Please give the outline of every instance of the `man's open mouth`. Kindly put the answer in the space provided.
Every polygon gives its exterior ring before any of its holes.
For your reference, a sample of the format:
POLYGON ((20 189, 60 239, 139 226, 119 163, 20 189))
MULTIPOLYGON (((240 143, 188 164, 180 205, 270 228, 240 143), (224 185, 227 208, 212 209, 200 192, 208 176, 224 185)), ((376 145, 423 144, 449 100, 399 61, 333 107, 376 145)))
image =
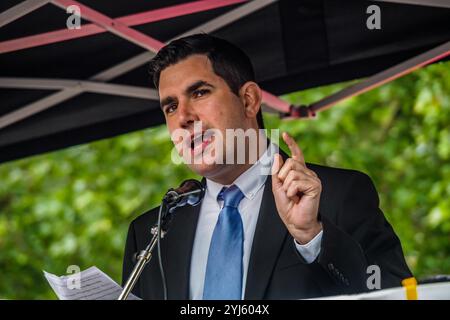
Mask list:
POLYGON ((214 136, 211 134, 205 133, 205 130, 201 133, 196 135, 191 135, 190 143, 190 147, 191 153, 192 155, 196 156, 203 153, 207 146, 213 142, 214 136))

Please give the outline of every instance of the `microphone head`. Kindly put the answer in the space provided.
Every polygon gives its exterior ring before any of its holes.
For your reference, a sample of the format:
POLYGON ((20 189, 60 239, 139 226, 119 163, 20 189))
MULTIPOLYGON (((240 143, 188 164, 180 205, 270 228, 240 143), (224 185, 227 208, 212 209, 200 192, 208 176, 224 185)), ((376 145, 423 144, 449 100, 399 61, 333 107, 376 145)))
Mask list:
POLYGON ((205 186, 200 182, 194 179, 190 179, 183 181, 179 187, 175 189, 170 189, 165 195, 164 199, 167 205, 172 206, 179 207, 187 205, 195 206, 199 204, 203 198, 205 193, 205 186))
POLYGON ((171 188, 166 194, 163 199, 163 204, 166 208, 165 212, 161 218, 161 228, 165 233, 168 229, 175 212, 176 208, 182 207, 187 205, 194 206, 200 204, 205 194, 205 186, 200 182, 196 180, 192 179, 184 180, 179 187, 175 189, 171 188))

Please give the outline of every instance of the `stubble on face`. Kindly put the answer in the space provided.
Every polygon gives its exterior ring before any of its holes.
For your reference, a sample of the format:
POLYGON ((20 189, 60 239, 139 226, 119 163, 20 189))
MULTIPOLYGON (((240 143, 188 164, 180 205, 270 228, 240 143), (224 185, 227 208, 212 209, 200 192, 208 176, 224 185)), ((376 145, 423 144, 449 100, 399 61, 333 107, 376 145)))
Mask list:
MULTIPOLYGON (((162 106, 168 128, 171 134, 178 129, 190 130, 191 135, 194 131, 194 123, 200 120, 202 124, 202 132, 211 129, 218 130, 223 136, 222 153, 224 158, 228 152, 227 146, 231 143, 226 138, 226 129, 233 129, 240 128, 244 130, 249 129, 251 122, 246 117, 241 99, 232 92, 225 80, 215 74, 210 61, 205 55, 194 55, 168 67, 161 72, 159 89, 161 101, 171 101, 177 108, 170 108, 168 113, 167 106, 162 106), (207 84, 198 87, 193 91, 188 88, 199 83, 207 84)), ((232 182, 250 165, 246 164, 227 164, 225 157, 222 161, 197 163, 188 163, 189 168, 200 175, 221 183, 232 182)))

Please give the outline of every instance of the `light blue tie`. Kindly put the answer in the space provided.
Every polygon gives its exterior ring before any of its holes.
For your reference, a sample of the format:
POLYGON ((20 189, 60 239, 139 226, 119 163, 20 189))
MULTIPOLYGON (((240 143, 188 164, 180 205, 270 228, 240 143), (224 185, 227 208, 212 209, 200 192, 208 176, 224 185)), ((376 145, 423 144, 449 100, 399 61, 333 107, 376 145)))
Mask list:
POLYGON ((218 220, 213 233, 210 245, 204 283, 203 299, 208 300, 241 300, 243 269, 243 225, 241 217, 237 208, 244 195, 237 186, 233 185, 230 187, 222 190, 219 194, 218 199, 224 201, 224 205, 219 215, 218 220))

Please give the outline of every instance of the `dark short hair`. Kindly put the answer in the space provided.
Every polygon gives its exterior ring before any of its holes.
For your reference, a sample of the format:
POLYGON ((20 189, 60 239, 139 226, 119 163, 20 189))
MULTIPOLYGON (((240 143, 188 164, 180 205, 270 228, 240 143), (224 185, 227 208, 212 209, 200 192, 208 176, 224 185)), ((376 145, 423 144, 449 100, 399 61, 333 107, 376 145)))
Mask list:
MULTIPOLYGON (((162 48, 150 62, 150 71, 155 87, 159 87, 160 74, 164 69, 189 57, 196 54, 206 55, 210 61, 215 74, 222 78, 226 82, 230 89, 235 95, 239 96, 239 90, 247 81, 255 81, 255 76, 253 67, 250 58, 238 47, 223 39, 206 34, 197 34, 174 40, 162 48)), ((259 128, 264 128, 261 108, 257 115, 257 119, 259 128)))

